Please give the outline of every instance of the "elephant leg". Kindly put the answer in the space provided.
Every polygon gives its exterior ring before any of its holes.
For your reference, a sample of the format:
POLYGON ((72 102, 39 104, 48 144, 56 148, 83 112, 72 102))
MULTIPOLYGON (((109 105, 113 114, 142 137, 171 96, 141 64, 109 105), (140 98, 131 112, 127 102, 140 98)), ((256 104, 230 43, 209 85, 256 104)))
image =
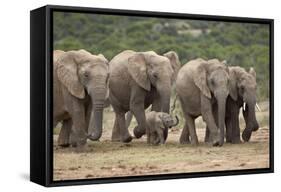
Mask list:
POLYGON ((142 137, 142 136, 146 134, 146 129, 140 129, 139 126, 136 126, 133 131, 134 135, 137 139, 142 137))
MULTIPOLYGON (((154 134, 152 138, 153 138, 152 141, 153 139, 153 144, 156 145, 160 143, 161 143, 161 141, 160 137, 155 134, 154 134)), ((161 139, 163 139, 162 142, 164 141, 164 138, 161 139)))
POLYGON ((211 142, 210 133, 209 128, 210 127, 206 126, 205 137, 204 142, 208 143, 211 142))
POLYGON ((150 139, 150 131, 148 127, 146 125, 146 120, 145 116, 144 107, 139 107, 135 106, 131 108, 131 110, 133 113, 137 121, 138 125, 134 130, 134 133, 137 138, 138 138, 142 137, 140 136, 146 133, 147 137, 147 140, 149 143, 150 139))
POLYGON ((147 140, 147 143, 155 145, 153 144, 156 144, 156 134, 151 133, 150 136, 151 134, 150 138, 147 138, 148 142, 147 140))
POLYGON ((164 132, 162 128, 157 127, 156 131, 157 135, 156 133, 156 138, 158 138, 160 144, 164 144, 165 142, 164 136, 164 132))
POLYGON ((133 115, 131 111, 128 111, 126 114, 126 128, 128 129, 130 125, 131 121, 133 117, 133 115))
POLYGON ((226 142, 233 143, 233 144, 240 143, 241 143, 240 136, 239 117, 239 108, 236 101, 235 101, 230 98, 228 98, 227 101, 226 110, 226 114, 227 114, 225 122, 226 128, 226 142))
MULTIPOLYGON (((209 143, 212 141, 211 138, 210 133, 210 129, 207 125, 206 127, 205 136, 204 142, 209 143)), ((217 126, 218 124, 218 113, 217 106, 216 104, 212 106, 212 108, 214 119, 217 126)))
POLYGON ((208 129, 210 132, 210 136, 212 140, 213 146, 215 146, 219 145, 220 141, 220 137, 217 125, 215 121, 215 119, 214 114, 212 109, 212 105, 209 99, 207 98, 203 95, 201 95, 201 111, 203 120, 205 121, 208 127, 208 129))
POLYGON ((227 143, 231 143, 232 141, 232 129, 231 120, 228 116, 225 121, 226 129, 226 141, 227 143))
POLYGON ((232 114, 231 119, 232 133, 231 137, 231 141, 233 144, 237 144, 241 143, 240 137, 240 133, 239 118, 239 109, 237 105, 235 106, 237 107, 232 108, 233 113, 232 114))
POLYGON ((186 122, 188 129, 188 131, 190 135, 190 141, 191 145, 195 145, 194 146, 198 145, 198 139, 196 131, 195 126, 194 118, 189 115, 185 115, 186 122))
POLYGON ((80 106, 82 105, 74 105, 73 110, 71 110, 70 115, 72 117, 72 121, 71 136, 73 142, 73 146, 79 146, 77 147, 83 146, 86 144, 87 138, 86 128, 85 115, 85 111, 83 107, 80 106))
POLYGON ((125 118, 125 114, 124 112, 122 113, 118 113, 116 114, 116 118, 120 131, 120 140, 125 143, 131 142, 132 138, 132 137, 129 132, 127 128, 126 129, 125 118))
POLYGON ((111 140, 114 142, 118 142, 121 141, 120 132, 120 128, 117 121, 117 116, 115 116, 114 126, 113 127, 111 140))
POLYGON ((143 89, 137 86, 136 86, 132 88, 132 91, 130 101, 130 111, 132 112, 136 119, 138 125, 137 128, 135 128, 134 133, 136 133, 135 131, 140 130, 142 134, 143 133, 145 129, 145 133, 147 134, 147 141, 149 141, 150 137, 150 131, 146 124, 146 119, 144 105, 144 100, 146 93, 143 89))
POLYGON ((72 123, 71 119, 67 119, 62 122, 62 127, 59 134, 58 139, 58 145, 62 147, 68 147, 70 144, 70 135, 71 131, 72 123))
POLYGON ((180 137, 180 144, 190 144, 189 134, 188 127, 187 123, 185 121, 185 124, 180 137))

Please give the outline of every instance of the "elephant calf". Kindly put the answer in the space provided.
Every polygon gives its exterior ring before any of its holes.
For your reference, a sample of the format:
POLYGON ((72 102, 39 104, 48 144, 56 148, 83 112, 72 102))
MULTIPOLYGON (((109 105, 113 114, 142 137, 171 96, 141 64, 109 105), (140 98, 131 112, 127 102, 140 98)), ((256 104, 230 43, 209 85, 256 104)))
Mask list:
MULTIPOLYGON (((155 145, 161 143, 159 144, 164 144, 165 142, 164 133, 166 129, 173 127, 177 125, 179 121, 177 115, 176 118, 175 116, 176 120, 170 115, 166 113, 162 112, 159 112, 151 111, 147 113, 146 112, 146 116, 147 130, 149 130, 149 133, 147 135, 147 143, 155 145)), ((140 138, 146 130, 143 130, 143 132, 138 129, 134 129, 134 133, 137 138, 140 138)))

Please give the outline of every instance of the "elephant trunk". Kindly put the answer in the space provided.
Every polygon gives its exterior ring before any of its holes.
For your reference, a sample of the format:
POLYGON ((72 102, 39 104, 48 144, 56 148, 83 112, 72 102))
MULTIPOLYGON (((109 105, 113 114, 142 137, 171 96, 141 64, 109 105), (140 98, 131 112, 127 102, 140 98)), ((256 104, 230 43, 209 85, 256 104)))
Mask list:
POLYGON ((89 134, 88 137, 89 139, 94 141, 99 140, 102 134, 102 130, 103 112, 105 100, 105 92, 106 92, 105 88, 101 88, 99 89, 93 89, 96 90, 91 93, 93 94, 90 94, 92 99, 93 109, 92 109, 90 118, 88 130, 89 134))
MULTIPOLYGON (((170 98, 171 92, 170 94, 171 87, 169 83, 167 81, 167 83, 157 89, 158 91, 159 89, 159 93, 161 100, 161 111, 169 114, 170 112, 170 98), (163 88, 164 87, 166 88, 163 88)), ((168 136, 168 128, 165 128, 164 133, 164 139, 166 142, 166 140, 168 136)))
POLYGON ((217 96, 218 110, 218 114, 216 115, 218 115, 217 119, 218 123, 218 128, 220 133, 219 138, 220 136, 219 141, 219 145, 222 146, 224 142, 225 130, 225 113, 226 101, 227 95, 223 94, 219 94, 221 95, 217 96))
POLYGON ((179 122, 179 120, 177 116, 175 116, 176 121, 174 121, 175 123, 170 126, 172 127, 177 126, 179 122))
POLYGON ((246 104, 245 105, 243 104, 245 107, 242 108, 244 119, 245 119, 246 127, 242 134, 242 139, 247 142, 248 141, 250 140, 252 132, 255 131, 257 131, 259 127, 259 125, 256 119, 255 110, 255 102, 246 102, 246 104))
POLYGON ((170 112, 170 98, 171 92, 170 94, 171 87, 166 85, 166 88, 159 90, 158 88, 159 92, 159 93, 161 101, 161 111, 169 114, 170 112))

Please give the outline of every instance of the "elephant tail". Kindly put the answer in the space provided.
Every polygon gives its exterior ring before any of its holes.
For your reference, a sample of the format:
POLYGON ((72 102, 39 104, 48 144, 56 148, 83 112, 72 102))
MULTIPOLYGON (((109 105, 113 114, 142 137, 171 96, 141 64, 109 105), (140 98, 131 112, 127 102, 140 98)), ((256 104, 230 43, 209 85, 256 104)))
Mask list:
POLYGON ((172 114, 176 107, 176 102, 178 98, 178 94, 177 93, 173 102, 173 106, 172 104, 170 114, 172 114))

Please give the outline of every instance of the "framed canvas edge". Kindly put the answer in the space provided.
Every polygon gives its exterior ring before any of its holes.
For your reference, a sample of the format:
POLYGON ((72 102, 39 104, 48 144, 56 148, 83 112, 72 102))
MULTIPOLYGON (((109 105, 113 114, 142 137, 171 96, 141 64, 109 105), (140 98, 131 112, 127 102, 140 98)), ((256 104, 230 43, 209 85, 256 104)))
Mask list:
MULTIPOLYGON (((45 52, 45 69, 46 76, 45 83, 47 94, 45 99, 46 119, 46 126, 44 130, 45 138, 45 148, 46 152, 45 157, 45 178, 43 183, 40 183, 33 181, 39 184, 50 187, 58 186, 79 185, 92 184, 115 183, 126 182, 147 181, 156 180, 179 179, 205 177, 241 175, 267 173, 274 173, 274 73, 274 19, 253 18, 247 17, 218 16, 214 15, 204 15, 180 13, 157 12, 147 11, 127 10, 100 8, 80 7, 53 5, 47 5, 41 8, 46 10, 45 14, 46 24, 46 34, 45 39, 46 43, 45 52), (152 17, 156 17, 200 20, 221 21, 228 22, 269 24, 270 30, 270 62, 269 66, 270 78, 270 144, 270 152, 269 156, 270 168, 238 170, 215 171, 207 172, 179 173, 175 174, 148 175, 138 176, 115 177, 105 178, 82 179, 55 181, 53 179, 53 156, 52 119, 52 72, 52 67, 51 63, 52 59, 53 42, 52 31, 52 11, 62 11, 88 13, 110 14, 117 15, 152 17)), ((35 114, 31 114, 33 117, 35 114)), ((35 154, 30 154, 31 156, 35 154)))

